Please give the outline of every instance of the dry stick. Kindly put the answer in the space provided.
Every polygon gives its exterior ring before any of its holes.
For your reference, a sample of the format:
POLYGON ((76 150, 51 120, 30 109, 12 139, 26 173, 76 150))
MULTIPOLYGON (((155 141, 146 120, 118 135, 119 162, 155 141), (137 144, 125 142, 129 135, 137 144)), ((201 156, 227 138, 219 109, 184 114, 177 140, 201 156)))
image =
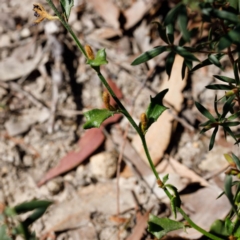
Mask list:
POLYGON ((29 99, 30 101, 31 102, 36 106, 40 108, 42 107, 46 109, 48 109, 45 105, 44 103, 43 103, 39 100, 33 95, 27 91, 23 90, 20 85, 14 82, 10 82, 9 84, 8 82, 8 88, 12 89, 11 90, 19 92, 29 99))

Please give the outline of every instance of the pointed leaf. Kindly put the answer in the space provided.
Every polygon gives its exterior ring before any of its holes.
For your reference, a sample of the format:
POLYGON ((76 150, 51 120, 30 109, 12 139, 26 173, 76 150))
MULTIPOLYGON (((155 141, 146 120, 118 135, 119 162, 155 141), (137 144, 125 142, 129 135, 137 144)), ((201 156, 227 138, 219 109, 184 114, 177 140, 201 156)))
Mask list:
POLYGON ((168 218, 158 218, 158 217, 151 214, 150 213, 148 224, 148 231, 153 234, 153 235, 159 239, 166 235, 169 232, 180 229, 184 229, 185 228, 183 223, 172 220, 168 218))
POLYGON ((195 105, 197 108, 202 114, 203 115, 210 120, 214 122, 217 121, 215 119, 209 111, 203 106, 199 103, 197 102, 195 102, 195 105))
POLYGON ((84 129, 94 128, 95 127, 99 128, 104 120, 105 120, 110 117, 114 115, 114 112, 106 109, 94 109, 89 111, 83 114, 86 118, 86 122, 83 127, 84 127, 84 129))
POLYGON ((209 147, 209 151, 211 151, 214 145, 215 141, 216 134, 218 130, 218 126, 216 127, 215 128, 211 137, 209 147))
POLYGON ((212 13, 214 16, 219 18, 225 20, 229 21, 233 23, 238 23, 236 24, 240 23, 239 18, 238 20, 238 15, 235 14, 228 11, 215 9, 212 12, 212 13))
POLYGON ((155 21, 151 23, 156 23, 158 26, 158 31, 159 35, 164 42, 168 44, 168 40, 166 34, 166 30, 159 22, 155 21))
POLYGON ((174 40, 174 25, 171 23, 167 25, 166 28, 166 32, 168 40, 169 43, 173 44, 174 40))
POLYGON ((215 234, 220 237, 224 238, 230 236, 230 234, 228 230, 225 225, 225 222, 221 220, 216 220, 212 225, 211 224, 210 233, 215 234))
POLYGON ((224 76, 214 75, 212 76, 224 82, 231 83, 236 83, 236 80, 232 78, 226 77, 224 76))
POLYGON ((232 43, 239 44, 239 40, 240 26, 237 26, 235 29, 231 30, 226 34, 220 38, 218 46, 218 50, 222 50, 230 46, 232 43))
POLYGON ((162 182, 163 182, 164 185, 168 180, 169 178, 169 174, 166 174, 163 178, 162 182))
POLYGON ((11 240, 13 239, 9 237, 7 233, 8 230, 6 225, 1 225, 0 228, 0 239, 3 240, 11 240))
POLYGON ((32 214, 23 221, 22 224, 25 228, 28 228, 29 226, 30 225, 40 218, 45 212, 48 209, 44 207, 43 208, 39 208, 35 210, 32 214))
POLYGON ((93 67, 98 67, 102 65, 106 64, 109 62, 106 59, 106 54, 105 49, 100 49, 97 53, 96 57, 93 60, 89 59, 87 60, 87 64, 91 65, 93 67))
POLYGON ((234 210, 235 211, 236 211, 236 207, 234 203, 234 197, 232 191, 232 176, 230 175, 226 175, 224 183, 224 190, 226 195, 234 210))
POLYGON ((74 0, 60 0, 62 8, 63 8, 64 14, 65 15, 67 20, 68 20, 70 15, 71 9, 72 8, 74 4, 74 0))
POLYGON ((222 84, 212 84, 214 85, 210 85, 204 86, 208 89, 215 90, 231 90, 235 87, 231 86, 222 84))
POLYGON ((38 208, 47 208, 53 203, 52 201, 40 200, 31 200, 33 201, 25 202, 23 203, 18 205, 13 208, 16 213, 19 214, 26 213, 26 212, 34 210, 38 208))
POLYGON ((178 4, 173 8, 169 11, 165 19, 164 20, 164 24, 165 26, 171 23, 175 23, 174 22, 176 18, 176 17, 181 9, 183 5, 184 4, 180 3, 178 4))
POLYGON ((228 126, 224 126, 224 131, 227 132, 237 143, 237 140, 235 136, 231 130, 228 126))
POLYGON ((175 52, 177 53, 185 59, 189 61, 196 61, 200 62, 199 61, 193 54, 186 50, 186 48, 178 46, 174 48, 175 52))
POLYGON ((208 57, 209 61, 215 65, 216 66, 220 68, 222 68, 221 64, 219 60, 216 55, 212 54, 208 55, 208 57))
POLYGON ((166 69, 167 74, 170 79, 172 67, 175 59, 175 52, 170 52, 169 55, 168 55, 165 63, 166 69))
POLYGON ((185 41, 188 42, 190 41, 190 34, 188 30, 187 29, 187 23, 188 23, 186 7, 185 5, 182 5, 178 15, 178 20, 177 20, 179 27, 180 30, 182 34, 185 41))
POLYGON ((221 119, 224 119, 227 114, 231 109, 231 106, 233 105, 231 105, 235 97, 234 95, 230 97, 229 97, 225 103, 224 104, 223 108, 223 112, 221 116, 221 119))
POLYGON ((150 97, 150 103, 146 112, 147 117, 149 120, 149 128, 150 126, 150 125, 157 121, 157 120, 164 111, 169 108, 164 106, 162 102, 165 95, 168 91, 168 89, 166 89, 156 95, 154 98, 150 97))
POLYGON ((234 71, 235 81, 238 86, 240 84, 240 80, 239 75, 237 63, 235 61, 234 66, 234 71))
POLYGON ((134 61, 130 64, 134 66, 148 61, 153 58, 162 53, 165 51, 166 51, 167 47, 165 46, 160 46, 153 48, 153 49, 146 52, 142 54, 134 60, 134 61))
POLYGON ((237 166, 240 171, 240 161, 238 157, 233 153, 232 154, 233 160, 237 166))
POLYGON ((233 120, 239 117, 240 117, 240 111, 237 112, 227 118, 229 120, 233 120))
POLYGON ((215 95, 214 104, 214 109, 219 119, 220 115, 221 116, 219 112, 218 113, 217 102, 217 95, 215 95))

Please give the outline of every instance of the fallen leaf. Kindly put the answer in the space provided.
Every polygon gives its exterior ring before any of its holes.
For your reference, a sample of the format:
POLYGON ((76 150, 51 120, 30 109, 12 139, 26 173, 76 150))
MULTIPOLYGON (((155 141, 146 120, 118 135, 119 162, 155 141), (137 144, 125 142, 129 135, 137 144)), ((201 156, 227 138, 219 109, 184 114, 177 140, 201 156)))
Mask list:
POLYGON ((126 22, 124 28, 127 30, 134 26, 136 24, 143 18, 146 13, 148 13, 152 6, 154 1, 150 1, 146 2, 147 1, 142 1, 138 0, 140 1, 136 1, 130 8, 126 9, 123 13, 126 19, 126 22))
POLYGON ((67 172, 76 167, 85 160, 94 152, 98 149, 98 148, 103 142, 105 138, 104 134, 102 132, 102 127, 107 125, 108 124, 117 122, 122 116, 119 114, 117 114, 112 117, 107 119, 100 128, 94 128, 86 131, 86 132, 80 140, 79 139, 78 145, 79 147, 76 151, 70 152, 60 160, 59 164, 55 167, 49 170, 43 178, 39 181, 38 185, 39 187, 51 179, 64 173, 67 172))
POLYGON ((91 0, 87 1, 90 2, 93 6, 95 10, 108 24, 112 26, 116 29, 119 29, 119 20, 118 20, 120 12, 119 8, 110 0, 100 0, 102 1, 96 0, 91 0))
POLYGON ((117 36, 121 36, 122 34, 121 30, 107 27, 103 27, 99 29, 95 29, 92 33, 88 35, 88 38, 95 39, 107 39, 112 38, 117 36))
MULTIPOLYGON (((43 55, 41 47, 37 47, 39 48, 37 49, 33 59, 31 59, 24 61, 19 61, 14 57, 11 56, 2 60, 0 63, 0 81, 8 81, 16 79, 21 77, 30 73, 35 69, 37 64, 41 61, 43 55)), ((46 61, 46 59, 42 60, 45 61, 46 61)))
POLYGON ((177 174, 182 177, 188 180, 188 183, 194 183, 198 182, 203 186, 209 186, 209 184, 205 179, 198 175, 193 171, 188 168, 184 165, 172 158, 168 159, 170 160, 163 160, 156 168, 157 172, 164 173, 163 175, 166 175, 166 173, 173 173, 177 174))
MULTIPOLYGON (((105 137, 101 129, 109 124, 115 123, 123 116, 120 114, 115 114, 115 115, 109 118, 104 121, 100 128, 94 128, 86 131, 86 132, 83 137, 79 140, 78 145, 79 146, 77 150, 72 152, 70 152, 60 160, 59 164, 55 167, 49 170, 43 178, 39 181, 38 186, 42 185, 51 179, 64 173, 76 167, 86 159, 94 152, 96 151, 98 147, 102 144, 105 139, 105 137)), ((114 82, 110 79, 109 78, 108 82, 118 98, 122 98, 122 94, 120 90, 114 82)), ((110 101, 112 105, 114 105, 114 101, 112 98, 110 101)))
MULTIPOLYGON (((150 154, 155 165, 159 162, 168 146, 171 138, 172 130, 172 125, 174 118, 172 114, 167 110, 166 110, 153 125, 149 129, 146 134, 146 139, 150 154)), ((181 73, 183 58, 177 55, 174 62, 173 69, 170 79, 168 81, 168 77, 166 74, 164 80, 159 90, 159 92, 164 89, 168 88, 169 90, 164 99, 165 103, 169 103, 171 109, 176 111, 176 113, 180 111, 183 99, 182 91, 186 85, 186 79, 182 80, 181 73)), ((147 159, 139 136, 133 138, 132 144, 135 148, 139 154, 147 163, 147 159)))

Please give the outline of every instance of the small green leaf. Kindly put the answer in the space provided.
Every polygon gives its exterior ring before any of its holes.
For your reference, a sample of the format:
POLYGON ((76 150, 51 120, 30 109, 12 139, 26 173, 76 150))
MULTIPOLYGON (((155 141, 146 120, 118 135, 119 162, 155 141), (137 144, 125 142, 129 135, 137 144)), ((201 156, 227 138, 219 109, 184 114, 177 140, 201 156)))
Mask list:
POLYGON ((192 72, 197 70, 205 66, 211 65, 212 64, 209 59, 205 59, 205 60, 201 62, 192 68, 191 72, 192 70, 192 72))
POLYGON ((171 23, 174 23, 175 20, 177 15, 178 15, 179 11, 183 9, 182 8, 183 4, 181 3, 178 4, 173 8, 169 11, 165 19, 164 20, 164 24, 165 26, 171 23))
POLYGON ((180 229, 184 229, 185 227, 183 223, 172 220, 168 218, 158 218, 158 217, 151 214, 149 216, 148 227, 148 231, 153 234, 153 235, 159 239, 166 235, 169 232, 180 229))
POLYGON ((235 61, 234 66, 234 71, 235 81, 238 86, 240 84, 240 80, 239 75, 237 63, 235 61))
POLYGON ((227 119, 231 121, 232 120, 236 119, 236 118, 240 117, 240 111, 237 112, 228 117, 227 119))
POLYGON ((164 42, 168 44, 168 40, 166 34, 166 30, 159 22, 155 21, 153 22, 151 22, 157 24, 158 26, 158 31, 159 35, 164 42))
POLYGON ((214 75, 212 76, 224 82, 231 83, 236 83, 236 80, 232 78, 226 77, 224 76, 214 75))
POLYGON ((229 236, 230 236, 230 234, 226 226, 225 225, 225 221, 219 220, 219 219, 215 221, 214 222, 211 226, 210 231, 210 233, 215 234, 220 237, 224 238, 224 239, 229 236))
POLYGON ((166 32, 168 40, 169 43, 173 44, 174 40, 174 28, 173 23, 172 25, 171 23, 167 25, 166 28, 166 32))
POLYGON ((209 151, 211 151, 214 145, 215 141, 216 134, 218 130, 218 126, 216 127, 215 128, 211 137, 209 145, 209 151))
POLYGON ((233 153, 232 154, 233 160, 237 166, 240 171, 240 161, 238 157, 233 153))
POLYGON ((232 207, 236 213, 236 207, 234 203, 234 197, 232 191, 232 176, 230 175, 226 175, 224 183, 224 190, 227 197, 232 206, 232 207))
POLYGON ((86 118, 86 122, 83 127, 84 129, 95 128, 99 128, 103 121, 110 117, 114 115, 114 112, 106 109, 94 109, 89 111, 83 114, 86 118))
POLYGON ((148 61, 153 58, 162 53, 165 51, 166 51, 167 47, 165 46, 160 46, 153 48, 153 49, 146 52, 142 54, 134 60, 134 61, 130 64, 134 66, 148 61))
POLYGON ((34 210, 38 208, 47 208, 53 203, 52 201, 40 200, 31 200, 33 201, 25 202, 14 207, 13 209, 17 215, 18 214, 26 213, 26 212, 34 210))
POLYGON ((186 50, 186 48, 178 46, 174 48, 175 52, 181 56, 185 59, 189 61, 196 61, 200 62, 199 61, 193 54, 186 50))
POLYGON ((30 216, 26 218, 27 219, 23 221, 22 224, 24 227, 25 228, 29 227, 29 225, 30 225, 40 218, 45 212, 48 209, 44 207, 43 208, 39 208, 34 211, 30 216))
POLYGON ((98 67, 102 65, 106 64, 109 62, 106 59, 106 54, 105 49, 100 49, 97 53, 96 57, 92 60, 88 59, 87 62, 87 64, 91 65, 93 67, 98 67))
POLYGON ((177 199, 174 195, 170 200, 170 203, 172 211, 174 215, 175 220, 177 216, 177 199))
POLYGON ((0 239, 3 240, 11 240, 13 239, 9 237, 7 233, 7 226, 5 225, 1 225, 0 228, 0 239))
POLYGON ((204 86, 208 89, 215 90, 231 90, 235 87, 231 86, 222 84, 212 84, 214 85, 210 85, 204 86))
POLYGON ((203 115, 210 120, 214 122, 217 121, 215 119, 209 111, 203 106, 199 103, 197 102, 195 102, 195 105, 197 108, 202 114, 203 115))
POLYGON ((233 23, 237 23, 236 24, 240 23, 239 18, 238 20, 238 15, 235 14, 228 11, 222 10, 221 11, 217 9, 213 9, 212 12, 213 16, 217 17, 221 19, 229 21, 233 23))
POLYGON ((220 62, 216 55, 212 54, 209 54, 208 57, 209 61, 215 65, 216 66, 220 68, 221 70, 222 68, 221 63, 220 62))
POLYGON ((169 178, 169 174, 167 174, 163 177, 163 181, 162 181, 164 185, 168 180, 169 178))
POLYGON ((235 97, 235 95, 234 95, 230 97, 229 97, 225 103, 224 104, 223 108, 223 112, 221 116, 221 119, 224 119, 227 114, 231 109, 232 107, 232 103, 235 97))
POLYGON ((174 195, 173 196, 177 198, 174 200, 174 205, 175 203, 176 207, 180 207, 181 205, 181 201, 178 191, 176 187, 170 184, 166 184, 165 186, 172 191, 174 195))
POLYGON ((225 133, 228 133, 237 143, 237 140, 231 129, 227 126, 224 126, 224 129, 223 129, 225 133))
POLYGON ((214 104, 214 109, 219 119, 220 115, 221 116, 219 112, 218 113, 217 102, 217 95, 215 95, 214 104))
POLYGON ((64 14, 65 15, 67 20, 68 20, 70 15, 71 9, 72 8, 74 4, 74 0, 60 0, 62 8, 63 8, 64 14))
POLYGON ((227 122, 221 123, 221 126, 225 127, 228 126, 226 127, 231 127, 240 125, 240 122, 238 121, 236 122, 227 122))
POLYGON ((178 15, 178 20, 177 20, 179 27, 180 30, 182 34, 185 41, 188 42, 190 41, 190 34, 188 30, 187 29, 187 23, 188 23, 186 7, 185 5, 182 5, 178 15))
POLYGON ((220 38, 218 45, 218 50, 222 50, 230 46, 232 43, 239 44, 239 39, 240 41, 239 36, 240 28, 238 27, 234 28, 236 29, 231 30, 226 34, 220 38))
POLYGON ((154 98, 150 97, 150 103, 146 112, 147 117, 149 121, 149 128, 150 126, 150 125, 157 121, 157 120, 164 111, 169 108, 164 106, 162 102, 165 95, 168 91, 168 89, 166 89, 156 95, 154 98))
POLYGON ((175 52, 170 52, 168 56, 167 57, 165 64, 166 68, 166 72, 168 76, 169 79, 171 75, 171 72, 172 68, 175 58, 175 52))

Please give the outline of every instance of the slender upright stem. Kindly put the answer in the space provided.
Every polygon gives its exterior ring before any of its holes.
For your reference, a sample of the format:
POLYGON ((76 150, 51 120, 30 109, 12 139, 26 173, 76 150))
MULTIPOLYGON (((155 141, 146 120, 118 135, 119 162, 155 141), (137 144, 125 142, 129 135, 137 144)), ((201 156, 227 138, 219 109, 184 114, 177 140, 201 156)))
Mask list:
POLYGON ((85 50, 83 46, 78 39, 75 34, 72 30, 70 26, 68 24, 64 19, 55 6, 52 1, 53 0, 46 0, 55 13, 58 17, 61 22, 66 29, 68 31, 75 42, 80 51, 83 53, 86 58, 87 58, 87 56, 85 50))

